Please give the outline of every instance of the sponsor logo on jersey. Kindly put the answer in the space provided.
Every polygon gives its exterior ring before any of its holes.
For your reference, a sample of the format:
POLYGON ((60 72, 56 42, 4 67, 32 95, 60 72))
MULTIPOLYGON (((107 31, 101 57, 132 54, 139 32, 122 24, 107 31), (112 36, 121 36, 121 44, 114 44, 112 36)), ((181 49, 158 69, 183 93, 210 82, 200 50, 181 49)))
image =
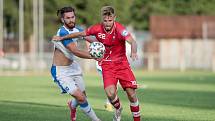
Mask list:
POLYGON ((127 36, 128 35, 128 31, 127 30, 123 30, 122 32, 122 36, 127 36))

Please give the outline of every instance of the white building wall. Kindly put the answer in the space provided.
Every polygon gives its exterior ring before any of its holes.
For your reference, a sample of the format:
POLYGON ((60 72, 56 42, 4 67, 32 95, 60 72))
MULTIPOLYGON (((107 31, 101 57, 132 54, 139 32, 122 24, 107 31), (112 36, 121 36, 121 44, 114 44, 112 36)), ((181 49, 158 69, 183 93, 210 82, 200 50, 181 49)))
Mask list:
POLYGON ((159 51, 160 64, 160 68, 163 69, 179 69, 183 70, 188 69, 208 69, 212 70, 214 65, 213 64, 215 56, 215 41, 213 40, 209 40, 205 41, 198 39, 195 40, 187 39, 180 40, 176 39, 171 39, 165 40, 167 39, 161 39, 159 45, 160 53, 159 51))

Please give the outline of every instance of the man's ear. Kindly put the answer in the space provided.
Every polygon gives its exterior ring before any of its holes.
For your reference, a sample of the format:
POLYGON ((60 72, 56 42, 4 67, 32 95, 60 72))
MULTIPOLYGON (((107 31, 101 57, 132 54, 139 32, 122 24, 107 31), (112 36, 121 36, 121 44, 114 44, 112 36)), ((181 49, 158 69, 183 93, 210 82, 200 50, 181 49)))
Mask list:
POLYGON ((114 16, 114 21, 116 21, 116 16, 114 16))
POLYGON ((61 22, 64 24, 65 23, 63 18, 61 18, 61 22))

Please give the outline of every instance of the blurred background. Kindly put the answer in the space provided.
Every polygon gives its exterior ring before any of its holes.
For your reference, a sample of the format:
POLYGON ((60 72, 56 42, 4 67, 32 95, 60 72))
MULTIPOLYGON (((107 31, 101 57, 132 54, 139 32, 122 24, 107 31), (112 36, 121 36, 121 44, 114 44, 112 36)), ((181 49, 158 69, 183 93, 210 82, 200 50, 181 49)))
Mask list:
MULTIPOLYGON (((215 2, 214 0, 93 0, 38 0, 0 0, 0 49, 4 50, 5 56, 0 58, 0 70, 3 71, 17 70, 24 71, 47 71, 51 65, 52 61, 52 56, 53 46, 50 40, 52 36, 56 34, 57 29, 61 26, 60 22, 57 17, 56 12, 58 9, 64 6, 71 6, 75 7, 77 14, 77 25, 85 28, 100 21, 100 8, 105 5, 111 5, 115 7, 117 16, 117 21, 121 22, 132 33, 138 44, 138 50, 139 60, 130 64, 136 69, 155 70, 171 70, 171 69, 183 71, 188 70, 200 70, 215 71, 215 14, 214 10, 215 2)), ((92 60, 79 59, 84 70, 87 71, 95 67, 95 62, 92 60)), ((81 43, 80 46, 85 47, 83 41, 78 41, 81 43)))
MULTIPOLYGON (((56 11, 62 7, 67 6, 71 6, 75 7, 77 16, 77 26, 85 28, 93 24, 100 22, 100 8, 105 5, 112 5, 116 10, 117 20, 125 26, 132 34, 138 44, 138 50, 139 60, 131 63, 135 75, 138 83, 137 96, 138 94, 141 110, 141 116, 143 121, 215 121, 215 35, 215 0, 0 0, 0 110, 0 121, 69 121, 69 112, 66 106, 66 100, 72 99, 69 95, 65 96, 60 95, 59 90, 52 80, 49 72, 52 61, 52 57, 53 45, 50 40, 56 33, 61 24, 57 16, 56 11), (2 49, 5 53, 2 57, 2 49)), ((104 110, 104 102, 106 102, 106 97, 104 93, 102 81, 95 68, 95 60, 82 59, 77 58, 81 65, 84 71, 84 77, 89 100, 99 117, 104 121, 112 121, 112 112, 108 112, 104 110)), ((119 87, 118 94, 124 107, 122 121, 131 121, 130 107, 125 92, 119 87)), ((78 109, 78 121, 89 121, 89 119, 78 109)), ((81 49, 86 49, 85 41, 81 40, 77 42, 81 49)), ((127 50, 128 58, 130 53, 128 44, 127 50)))

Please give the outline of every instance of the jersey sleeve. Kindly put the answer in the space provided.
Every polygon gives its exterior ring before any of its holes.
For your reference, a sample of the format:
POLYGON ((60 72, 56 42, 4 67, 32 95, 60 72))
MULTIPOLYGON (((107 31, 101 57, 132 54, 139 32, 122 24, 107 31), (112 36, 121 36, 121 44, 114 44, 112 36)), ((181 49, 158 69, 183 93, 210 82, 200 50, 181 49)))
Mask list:
MULTIPOLYGON (((72 39, 66 39, 62 41, 62 43, 65 47, 69 44, 75 41, 72 39)), ((69 32, 65 30, 62 29, 61 31, 60 29, 59 36, 61 36, 61 37, 69 34, 69 32)))
POLYGON ((131 35, 129 31, 128 33, 128 31, 123 25, 119 24, 118 24, 117 28, 119 33, 123 39, 123 40, 127 40, 131 35))
POLYGON ((79 32, 83 32, 84 30, 85 29, 81 26, 76 26, 76 28, 79 32))
POLYGON ((88 28, 85 30, 86 36, 94 35, 95 36, 96 35, 96 31, 97 27, 95 26, 96 25, 92 26, 88 28))

